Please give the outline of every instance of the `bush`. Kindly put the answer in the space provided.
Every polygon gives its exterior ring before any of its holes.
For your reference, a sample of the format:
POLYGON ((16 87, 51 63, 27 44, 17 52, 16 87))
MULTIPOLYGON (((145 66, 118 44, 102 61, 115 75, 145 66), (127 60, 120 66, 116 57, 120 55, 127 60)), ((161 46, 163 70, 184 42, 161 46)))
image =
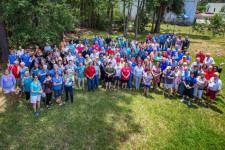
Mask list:
POLYGON ((206 10, 205 6, 199 6, 198 5, 197 10, 201 12, 207 11, 206 10))

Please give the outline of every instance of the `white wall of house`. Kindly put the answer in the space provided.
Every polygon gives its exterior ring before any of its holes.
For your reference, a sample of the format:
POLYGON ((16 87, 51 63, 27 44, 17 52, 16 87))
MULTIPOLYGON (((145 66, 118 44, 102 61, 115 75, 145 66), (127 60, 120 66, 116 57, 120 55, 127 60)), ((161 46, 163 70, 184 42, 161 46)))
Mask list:
POLYGON ((207 9, 207 12, 218 13, 219 13, 221 9, 225 4, 225 3, 207 3, 211 6, 207 9))

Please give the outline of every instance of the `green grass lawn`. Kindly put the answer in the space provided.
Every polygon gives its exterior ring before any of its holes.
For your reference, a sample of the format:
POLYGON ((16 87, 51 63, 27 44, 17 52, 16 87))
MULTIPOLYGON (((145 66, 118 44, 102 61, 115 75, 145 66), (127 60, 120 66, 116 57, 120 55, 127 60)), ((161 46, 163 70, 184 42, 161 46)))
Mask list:
MULTIPOLYGON (((204 104, 199 105, 193 104, 189 108, 186 103, 181 103, 179 98, 169 98, 161 96, 161 91, 155 93, 150 90, 150 98, 147 98, 142 95, 142 90, 138 91, 134 90, 114 90, 106 92, 101 88, 92 92, 74 90, 74 97, 75 101, 72 105, 69 101, 65 106, 61 107, 55 105, 51 110, 44 109, 38 117, 34 116, 31 108, 25 108, 25 98, 23 97, 23 105, 16 104, 9 106, 3 94, 1 92, 0 103, 0 149, 20 149, 95 149, 97 150, 102 149, 225 149, 225 115, 224 117, 225 108, 224 91, 216 98, 213 109, 207 109, 204 104)), ((190 49, 192 57, 196 54, 196 50, 203 49, 212 53, 217 64, 225 60, 225 39, 208 37, 209 36, 193 35, 188 33, 177 31, 176 32, 183 35, 188 34, 192 43, 190 49)), ((88 31, 86 36, 91 37, 94 35, 93 31, 88 31)), ((106 32, 97 31, 94 33, 106 35, 106 32)), ((222 82, 225 81, 224 71, 221 75, 222 82)), ((144 34, 138 36, 139 41, 146 35, 144 34)), ((171 29, 164 27, 162 30, 173 30, 171 25, 171 29)), ((116 33, 114 37, 119 35, 122 33, 116 33)), ((223 90, 225 89, 224 82, 223 84, 223 90)), ((130 34, 131 39, 134 36, 130 34)))

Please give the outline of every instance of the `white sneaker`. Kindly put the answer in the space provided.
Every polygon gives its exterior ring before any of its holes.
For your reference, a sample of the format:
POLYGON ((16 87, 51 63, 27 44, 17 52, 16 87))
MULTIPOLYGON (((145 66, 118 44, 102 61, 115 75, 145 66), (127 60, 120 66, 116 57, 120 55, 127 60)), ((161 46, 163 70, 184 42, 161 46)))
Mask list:
POLYGON ((179 100, 182 102, 184 102, 184 99, 179 100))

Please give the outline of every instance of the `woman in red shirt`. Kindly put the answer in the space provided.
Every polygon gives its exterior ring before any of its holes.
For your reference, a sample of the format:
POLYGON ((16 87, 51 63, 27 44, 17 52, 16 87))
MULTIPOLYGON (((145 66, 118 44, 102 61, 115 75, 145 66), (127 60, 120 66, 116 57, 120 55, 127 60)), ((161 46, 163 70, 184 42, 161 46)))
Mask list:
POLYGON ((127 68, 127 63, 125 63, 124 66, 121 71, 122 79, 122 88, 125 88, 126 89, 128 81, 129 81, 129 77, 131 72, 131 70, 128 66, 127 68))
POLYGON ((203 71, 206 73, 205 77, 208 82, 212 76, 213 78, 214 74, 213 68, 214 67, 210 66, 209 65, 208 70, 203 71))
POLYGON ((88 62, 90 63, 87 65, 89 65, 86 69, 84 73, 87 78, 88 86, 88 90, 90 93, 91 89, 94 93, 94 76, 96 73, 94 66, 93 68, 93 63, 92 62, 88 62))

